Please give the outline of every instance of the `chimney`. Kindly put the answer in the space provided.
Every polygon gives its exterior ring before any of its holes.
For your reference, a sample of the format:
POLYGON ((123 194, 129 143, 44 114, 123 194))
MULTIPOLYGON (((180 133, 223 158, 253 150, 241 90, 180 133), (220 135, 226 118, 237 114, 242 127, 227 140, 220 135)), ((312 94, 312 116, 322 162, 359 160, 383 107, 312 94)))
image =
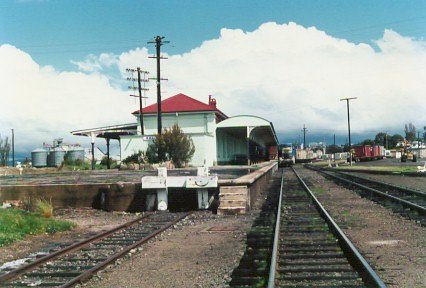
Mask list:
POLYGON ((211 95, 209 95, 209 104, 208 102, 209 106, 212 106, 216 108, 216 100, 214 97, 213 99, 211 95))

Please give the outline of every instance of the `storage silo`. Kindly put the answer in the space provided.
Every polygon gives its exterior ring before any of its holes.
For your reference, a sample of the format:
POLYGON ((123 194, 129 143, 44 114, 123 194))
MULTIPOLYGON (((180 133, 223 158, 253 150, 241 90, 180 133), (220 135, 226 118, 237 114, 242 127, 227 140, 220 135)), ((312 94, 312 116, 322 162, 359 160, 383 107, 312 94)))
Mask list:
POLYGON ((75 161, 79 159, 79 160, 84 161, 84 149, 79 147, 75 147, 67 152, 67 156, 70 161, 75 161))
POLYGON ((49 166, 54 167, 59 167, 62 163, 64 161, 64 157, 66 153, 66 152, 63 148, 59 147, 55 147, 57 148, 52 149, 50 153, 48 158, 48 162, 49 166))
POLYGON ((48 151, 45 149, 40 148, 33 150, 31 153, 32 162, 32 166, 35 167, 39 168, 42 167, 46 167, 47 165, 48 151))

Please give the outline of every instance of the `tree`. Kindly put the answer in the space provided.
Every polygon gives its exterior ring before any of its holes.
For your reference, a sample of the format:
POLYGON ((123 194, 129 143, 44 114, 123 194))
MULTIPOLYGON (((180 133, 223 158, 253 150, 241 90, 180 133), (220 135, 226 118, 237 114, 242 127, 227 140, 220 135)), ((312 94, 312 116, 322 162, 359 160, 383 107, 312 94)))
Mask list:
POLYGON ((407 140, 411 142, 415 140, 416 138, 416 130, 415 126, 411 123, 407 124, 405 124, 405 129, 404 129, 406 137, 404 138, 407 140))
POLYGON ((398 142, 403 141, 404 141, 404 137, 403 136, 399 134, 396 134, 394 135, 389 138, 388 137, 389 144, 389 148, 395 148, 398 142))
POLYGON ((7 166, 9 157, 10 150, 11 148, 10 143, 8 137, 7 137, 4 139, 1 138, 1 134, 0 136, 0 166, 7 166))
POLYGON ((338 153, 342 152, 342 148, 338 146, 333 144, 334 145, 331 145, 326 148, 326 152, 327 154, 338 153))
POLYGON ((387 134, 383 132, 380 132, 376 134, 374 141, 377 145, 385 146, 386 148, 386 141, 388 137, 388 135, 387 134))
POLYGON ((375 142, 373 140, 369 139, 365 139, 362 143, 361 141, 361 145, 375 145, 375 142))
POLYGON ((426 142, 426 126, 424 126, 423 129, 424 133, 423 131, 423 141, 426 142))
POLYGON ((149 163, 156 163, 163 162, 169 160, 173 162, 176 167, 183 167, 184 164, 189 162, 192 158, 195 152, 195 148, 192 139, 184 133, 180 127, 176 123, 169 129, 164 129, 162 134, 156 136, 152 144, 149 145, 146 154, 149 163))

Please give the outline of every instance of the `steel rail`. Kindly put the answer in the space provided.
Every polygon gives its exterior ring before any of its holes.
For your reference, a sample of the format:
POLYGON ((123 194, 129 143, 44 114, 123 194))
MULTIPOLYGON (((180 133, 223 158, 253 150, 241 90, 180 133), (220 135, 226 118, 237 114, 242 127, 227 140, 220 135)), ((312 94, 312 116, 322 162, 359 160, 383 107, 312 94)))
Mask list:
POLYGON ((426 215, 426 207, 421 206, 414 203, 389 194, 385 193, 373 188, 363 185, 347 179, 338 176, 323 170, 315 169, 313 169, 319 172, 329 176, 333 178, 346 183, 357 187, 372 193, 391 200, 418 212, 422 215, 426 215))
POLYGON ((34 261, 0 276, 0 285, 7 281, 13 280, 17 278, 21 275, 34 269, 44 263, 49 261, 54 260, 63 255, 67 253, 75 251, 88 245, 92 242, 106 237, 120 230, 130 226, 152 215, 152 212, 143 216, 125 223, 114 228, 110 230, 100 233, 89 238, 83 240, 59 250, 42 257, 34 261))
POLYGON ((379 184, 383 186, 385 186, 389 188, 394 189, 403 193, 412 194, 422 197, 426 198, 426 193, 422 191, 415 190, 407 187, 404 187, 388 183, 381 181, 374 180, 364 177, 356 175, 353 175, 347 172, 341 171, 331 171, 337 174, 348 176, 352 178, 359 179, 366 181, 373 184, 379 184))
POLYGON ((332 168, 319 168, 312 165, 307 164, 305 167, 317 171, 327 171, 338 174, 343 175, 357 179, 362 179, 360 180, 366 181, 373 184, 378 184, 392 189, 397 190, 402 193, 414 194, 414 195, 426 198, 426 192, 421 191, 409 188, 388 183, 381 181, 375 180, 357 175, 350 174, 353 173, 358 173, 355 171, 338 171, 332 168))
POLYGON ((281 179, 281 184, 279 196, 279 200, 277 210, 276 222, 275 227, 274 238, 272 255, 270 265, 268 283, 268 288, 272 288, 275 287, 275 281, 276 267, 278 254, 279 244, 279 239, 281 219, 281 211, 282 199, 283 187, 284 171, 283 171, 281 179))
POLYGON ((90 279, 96 272, 112 262, 122 257, 126 254, 131 250, 143 244, 152 238, 156 236, 166 230, 170 227, 188 216, 194 212, 192 211, 184 214, 155 232, 129 246, 128 246, 118 253, 110 257, 104 261, 98 264, 92 268, 84 272, 78 276, 72 279, 65 284, 61 286, 63 288, 68 287, 72 287, 77 284, 86 280, 90 279))
POLYGON ((368 286, 369 287, 387 287, 384 283, 356 248, 339 227, 316 197, 292 166, 292 169, 300 182, 313 201, 315 206, 317 207, 320 213, 328 223, 330 228, 334 232, 333 234, 338 238, 344 252, 351 256, 347 259, 350 259, 361 276, 368 286))

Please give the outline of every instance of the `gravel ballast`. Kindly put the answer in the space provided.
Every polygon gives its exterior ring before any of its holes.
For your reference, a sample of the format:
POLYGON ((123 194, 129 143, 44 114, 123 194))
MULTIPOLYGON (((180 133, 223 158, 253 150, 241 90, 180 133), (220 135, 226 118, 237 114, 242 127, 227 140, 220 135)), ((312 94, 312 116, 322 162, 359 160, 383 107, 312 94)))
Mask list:
POLYGON ((234 268, 242 255, 245 248, 246 231, 251 227, 253 215, 249 214, 237 216, 222 216, 214 215, 209 212, 197 212, 169 230, 158 236, 153 240, 137 249, 134 253, 118 261, 108 269, 103 270, 82 287, 219 287, 225 287, 234 268), (209 229, 216 230, 231 230, 229 231, 209 231, 209 229))
POLYGON ((426 230, 415 222, 408 220, 369 200, 362 198, 354 192, 344 188, 326 179, 316 172, 300 168, 296 168, 301 176, 336 221, 378 274, 389 287, 426 287, 426 278, 425 274, 426 266, 426 230))

